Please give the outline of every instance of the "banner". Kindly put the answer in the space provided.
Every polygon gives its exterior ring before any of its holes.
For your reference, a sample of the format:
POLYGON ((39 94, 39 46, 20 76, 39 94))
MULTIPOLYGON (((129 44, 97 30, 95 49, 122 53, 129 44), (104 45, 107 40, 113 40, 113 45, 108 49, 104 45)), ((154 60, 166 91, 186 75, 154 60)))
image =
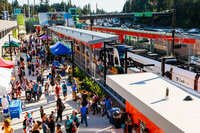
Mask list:
POLYGON ((70 13, 64 13, 64 17, 66 24, 66 25, 70 26, 74 26, 74 22, 72 18, 70 13))
POLYGON ((39 13, 39 24, 42 25, 48 25, 48 20, 47 13, 39 13))
POLYGON ((24 21, 23 16, 22 14, 18 14, 17 17, 18 26, 19 25, 24 25, 24 21))

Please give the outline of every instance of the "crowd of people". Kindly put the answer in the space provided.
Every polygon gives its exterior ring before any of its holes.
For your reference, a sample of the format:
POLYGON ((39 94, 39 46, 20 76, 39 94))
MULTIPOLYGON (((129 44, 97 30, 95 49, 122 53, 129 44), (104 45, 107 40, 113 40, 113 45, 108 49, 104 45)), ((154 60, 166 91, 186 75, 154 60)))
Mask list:
MULTIPOLYGON (((2 101, 3 112, 5 117, 9 117, 9 105, 12 100, 22 99, 22 92, 25 92, 25 99, 24 103, 28 104, 32 102, 40 102, 42 95, 44 95, 46 99, 47 104, 49 104, 54 93, 57 99, 56 102, 56 106, 55 110, 52 110, 49 116, 42 106, 39 108, 40 112, 41 118, 40 120, 35 121, 32 112, 26 112, 23 123, 23 127, 24 133, 41 133, 39 132, 48 133, 64 133, 61 128, 63 119, 63 113, 66 107, 65 102, 69 93, 72 93, 72 99, 77 105, 77 109, 72 111, 72 115, 65 115, 64 125, 66 133, 74 133, 78 132, 79 125, 84 123, 87 128, 88 126, 87 115, 91 109, 93 115, 100 113, 103 117, 112 106, 112 102, 110 97, 105 98, 105 96, 99 97, 94 93, 92 93, 89 98, 87 91, 83 90, 82 94, 77 94, 78 90, 78 84, 76 78, 70 79, 64 78, 66 77, 65 72, 68 65, 65 62, 65 58, 61 57, 55 57, 50 51, 49 45, 46 40, 40 44, 39 38, 30 36, 30 43, 24 40, 21 41, 27 44, 23 46, 22 52, 26 53, 26 57, 20 56, 19 60, 17 60, 17 75, 15 75, 15 80, 12 80, 11 85, 11 90, 8 94, 3 96, 2 101), (61 63, 61 68, 58 69, 56 65, 53 65, 55 61, 61 63), (73 82, 71 84, 67 81, 71 80, 73 82)), ((133 124, 132 115, 126 114, 125 109, 121 116, 121 123, 124 133, 139 132, 137 124, 133 124)), ((14 130, 11 127, 11 123, 9 119, 5 119, 4 124, 2 128, 6 133, 10 133, 14 130)), ((101 67, 99 67, 101 73, 101 67)))

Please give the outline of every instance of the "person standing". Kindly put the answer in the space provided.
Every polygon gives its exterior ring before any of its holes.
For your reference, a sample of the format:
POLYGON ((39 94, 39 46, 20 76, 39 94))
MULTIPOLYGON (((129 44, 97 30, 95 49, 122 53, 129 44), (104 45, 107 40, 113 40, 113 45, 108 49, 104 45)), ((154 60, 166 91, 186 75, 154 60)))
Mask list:
POLYGON ((42 87, 40 83, 40 81, 38 81, 39 93, 39 99, 38 99, 39 101, 42 95, 42 87))
POLYGON ((61 129, 61 125, 59 124, 57 124, 56 129, 56 133, 63 133, 63 131, 61 129))
POLYGON ((94 116, 96 111, 98 115, 98 110, 97 106, 98 98, 95 93, 93 93, 92 102, 93 112, 94 110, 93 114, 94 116))
POLYGON ((34 76, 35 68, 33 61, 31 64, 32 74, 32 76, 34 76))
POLYGON ((57 82, 56 84, 55 91, 56 95, 60 95, 60 92, 61 88, 57 82))
POLYGON ((45 113, 43 114, 42 123, 43 133, 49 133, 50 130, 48 126, 48 122, 47 115, 45 113))
POLYGON ((87 118, 87 110, 86 105, 85 107, 82 103, 82 107, 80 112, 81 116, 81 123, 82 125, 84 120, 86 127, 88 127, 87 118))
POLYGON ((51 95, 50 91, 49 90, 49 83, 47 81, 45 85, 45 90, 44 91, 47 102, 48 104, 49 102, 49 95, 51 95))
POLYGON ((129 114, 126 113, 126 109, 123 109, 123 111, 121 115, 121 128, 123 129, 123 133, 126 133, 125 121, 126 121, 128 116, 127 115, 129 114))
POLYGON ((28 71, 30 77, 31 74, 31 64, 29 60, 28 65, 28 71))
POLYGON ((33 86, 34 98, 35 102, 39 100, 39 93, 38 95, 39 91, 39 86, 36 82, 35 80, 33 86))
POLYGON ((6 116, 7 118, 8 114, 9 109, 8 111, 9 105, 9 103, 5 95, 3 95, 3 98, 1 100, 2 107, 4 115, 5 118, 6 116))
POLYGON ((76 99, 77 93, 77 85, 75 81, 73 79, 72 92, 72 98, 75 102, 76 99))
POLYGON ((61 75, 60 74, 59 72, 56 77, 56 80, 59 85, 60 85, 60 83, 62 79, 61 75))
POLYGON ((2 127, 2 130, 4 130, 4 133, 9 133, 14 132, 13 127, 12 129, 10 119, 6 119, 5 118, 4 123, 2 127))
POLYGON ((54 118, 51 114, 49 117, 49 119, 48 126, 50 130, 50 133, 54 133, 55 131, 55 123, 54 118))
POLYGON ((57 94, 57 114, 56 123, 60 117, 60 122, 62 122, 62 114, 64 106, 64 103, 63 105, 62 101, 59 94, 58 96, 57 94))
POLYGON ((128 114, 127 120, 125 122, 127 129, 128 133, 132 133, 133 127, 133 121, 131 117, 131 114, 128 114))
POLYGON ((68 114, 66 118, 68 119, 64 121, 66 122, 64 124, 66 132, 67 133, 71 133, 72 131, 72 127, 73 121, 70 119, 69 118, 68 114))
POLYGON ((62 85, 63 95, 64 96, 64 100, 66 100, 67 96, 67 83, 66 85, 65 80, 62 85))

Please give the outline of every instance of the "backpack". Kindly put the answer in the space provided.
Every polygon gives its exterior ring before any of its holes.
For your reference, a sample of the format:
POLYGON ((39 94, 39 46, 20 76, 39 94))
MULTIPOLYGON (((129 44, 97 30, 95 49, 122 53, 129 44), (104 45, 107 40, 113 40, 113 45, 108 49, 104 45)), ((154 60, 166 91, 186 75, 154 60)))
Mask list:
POLYGON ((80 123, 78 116, 76 116, 74 120, 75 123, 77 128, 79 127, 80 123))

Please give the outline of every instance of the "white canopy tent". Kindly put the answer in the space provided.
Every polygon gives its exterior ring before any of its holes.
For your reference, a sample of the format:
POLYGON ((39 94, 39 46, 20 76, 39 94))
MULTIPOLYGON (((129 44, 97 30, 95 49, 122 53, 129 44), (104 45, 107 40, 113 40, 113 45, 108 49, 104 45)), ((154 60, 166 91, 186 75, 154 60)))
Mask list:
POLYGON ((21 31, 20 29, 19 34, 26 34, 26 31, 22 30, 21 31))
POLYGON ((7 92, 10 86, 11 76, 11 69, 5 68, 1 68, 0 66, 0 73, 1 71, 0 76, 0 96, 5 95, 3 94, 7 94, 7 92))

